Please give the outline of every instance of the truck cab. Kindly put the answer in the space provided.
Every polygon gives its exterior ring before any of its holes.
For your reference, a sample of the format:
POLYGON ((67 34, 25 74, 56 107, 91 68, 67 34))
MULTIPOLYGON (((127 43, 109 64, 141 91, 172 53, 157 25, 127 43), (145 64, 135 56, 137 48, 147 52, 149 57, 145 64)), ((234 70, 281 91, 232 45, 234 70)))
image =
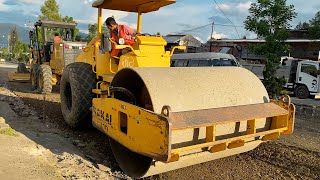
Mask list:
POLYGON ((320 84, 319 86, 320 80, 320 62, 312 61, 300 61, 298 64, 297 68, 296 83, 296 89, 295 93, 297 97, 306 97, 308 96, 304 94, 307 93, 311 96, 314 96, 320 93, 320 84))
POLYGON ((281 63, 282 65, 279 69, 277 73, 278 78, 279 77, 285 77, 285 78, 287 82, 285 86, 286 89, 291 90, 292 90, 297 97, 301 99, 303 99, 307 98, 311 96, 318 96, 320 93, 320 63, 319 61, 315 61, 300 59, 290 58, 286 58, 288 59, 282 59, 281 63))

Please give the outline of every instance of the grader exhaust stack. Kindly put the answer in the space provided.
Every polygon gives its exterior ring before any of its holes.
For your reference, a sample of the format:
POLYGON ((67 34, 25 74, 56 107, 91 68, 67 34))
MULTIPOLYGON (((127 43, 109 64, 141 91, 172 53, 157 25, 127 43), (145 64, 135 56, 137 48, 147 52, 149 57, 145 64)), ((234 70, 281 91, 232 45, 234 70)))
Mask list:
POLYGON ((138 35, 133 46, 114 44, 116 49, 130 48, 132 51, 119 57, 112 57, 108 51, 101 52, 104 46, 114 42, 107 33, 102 36, 102 9, 120 10, 138 13, 138 30, 141 29, 141 14, 154 11, 164 6, 174 3, 174 0, 99 0, 92 5, 98 9, 98 36, 91 41, 81 55, 77 58, 75 63, 69 64, 65 69, 63 73, 60 87, 62 112, 66 122, 73 127, 86 126, 91 119, 94 126, 110 137, 110 145, 116 160, 123 171, 128 175, 134 178, 145 177, 208 161, 241 153, 254 149, 262 142, 279 138, 280 135, 292 134, 294 128, 295 108, 291 103, 289 96, 284 96, 278 100, 269 100, 267 92, 259 79, 252 72, 240 67, 210 67, 170 68, 170 58, 175 48, 185 49, 184 45, 175 47, 170 52, 165 50, 166 41, 162 37, 138 35), (106 36, 109 43, 104 43, 106 36), (115 62, 114 58, 119 59, 119 63, 115 62))

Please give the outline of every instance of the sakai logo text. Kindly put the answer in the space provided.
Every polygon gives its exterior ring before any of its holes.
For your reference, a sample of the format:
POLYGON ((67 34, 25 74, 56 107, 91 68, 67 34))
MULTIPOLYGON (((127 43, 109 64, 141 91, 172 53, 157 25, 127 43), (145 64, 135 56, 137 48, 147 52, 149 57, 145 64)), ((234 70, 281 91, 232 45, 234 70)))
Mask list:
POLYGON ((94 107, 93 108, 93 112, 94 116, 95 116, 99 119, 104 121, 108 123, 107 124, 111 125, 112 123, 112 115, 104 112, 104 111, 98 108, 94 107))

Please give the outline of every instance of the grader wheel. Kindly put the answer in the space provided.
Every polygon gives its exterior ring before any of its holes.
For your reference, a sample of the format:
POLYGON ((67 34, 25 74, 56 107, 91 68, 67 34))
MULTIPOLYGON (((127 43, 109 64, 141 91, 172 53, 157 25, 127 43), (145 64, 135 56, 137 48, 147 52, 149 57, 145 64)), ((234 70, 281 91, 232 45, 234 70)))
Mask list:
POLYGON ((40 93, 46 94, 50 94, 52 91, 52 71, 50 66, 48 65, 43 64, 41 65, 40 65, 38 77, 38 88, 40 93))
POLYGON ((61 109, 65 120, 68 125, 74 128, 79 128, 79 127, 83 128, 87 126, 90 126, 91 122, 91 113, 90 109, 92 105, 92 100, 94 96, 91 89, 94 89, 96 84, 96 76, 92 71, 91 64, 81 63, 72 63, 67 66, 64 70, 61 81, 60 88, 61 109))

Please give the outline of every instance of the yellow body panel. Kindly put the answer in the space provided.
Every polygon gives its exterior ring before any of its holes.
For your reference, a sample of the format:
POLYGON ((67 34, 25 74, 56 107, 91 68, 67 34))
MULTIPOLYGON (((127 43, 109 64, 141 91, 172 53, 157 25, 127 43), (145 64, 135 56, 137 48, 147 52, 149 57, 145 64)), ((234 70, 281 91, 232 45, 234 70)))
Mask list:
POLYGON ((8 77, 9 81, 29 81, 30 79, 30 73, 8 73, 8 77))
POLYGON ((133 151, 148 156, 152 157, 158 160, 165 161, 169 159, 168 155, 170 150, 168 144, 169 146, 170 129, 171 131, 170 125, 167 119, 154 113, 121 101, 111 98, 95 98, 93 101, 92 113, 93 119, 93 125, 120 143, 124 143, 133 151), (149 138, 145 138, 147 134, 149 138))
POLYGON ((63 43, 59 42, 55 42, 54 45, 54 50, 51 55, 50 66, 54 72, 56 74, 61 75, 63 71, 64 65, 63 48, 63 43))
MULTIPOLYGON (((75 60, 75 62, 81 62, 85 63, 90 64, 93 66, 95 66, 95 60, 94 62, 95 52, 96 54, 94 45, 90 45, 90 43, 89 43, 84 50, 75 60)), ((98 47, 98 43, 96 46, 98 47)))
MULTIPOLYGON (((165 45, 167 44, 163 37, 145 36, 136 36, 136 42, 133 46, 121 45, 116 45, 117 49, 131 48, 132 51, 119 57, 119 64, 116 64, 115 58, 111 57, 109 53, 107 52, 103 54, 100 50, 100 40, 99 35, 89 43, 85 49, 77 58, 74 62, 82 62, 86 63, 91 64, 95 73, 99 77, 109 74, 114 74, 120 70, 124 68, 131 67, 170 67, 170 59, 172 52, 165 51, 165 45)), ((181 49, 185 48, 184 46, 178 47, 181 49)))

